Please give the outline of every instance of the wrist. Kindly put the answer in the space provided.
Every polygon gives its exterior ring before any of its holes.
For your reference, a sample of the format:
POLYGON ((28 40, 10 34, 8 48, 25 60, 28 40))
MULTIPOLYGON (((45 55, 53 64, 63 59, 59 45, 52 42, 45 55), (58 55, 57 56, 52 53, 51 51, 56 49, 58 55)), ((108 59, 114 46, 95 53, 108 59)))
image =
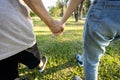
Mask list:
POLYGON ((46 19, 45 24, 50 28, 54 27, 52 25, 53 23, 53 19, 51 18, 48 19, 47 17, 47 21, 46 19))

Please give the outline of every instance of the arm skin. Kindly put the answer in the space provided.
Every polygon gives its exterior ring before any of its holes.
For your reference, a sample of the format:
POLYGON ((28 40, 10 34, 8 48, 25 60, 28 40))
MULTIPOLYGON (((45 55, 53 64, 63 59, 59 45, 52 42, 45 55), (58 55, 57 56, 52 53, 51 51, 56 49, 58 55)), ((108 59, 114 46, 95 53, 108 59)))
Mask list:
POLYGON ((70 0, 70 2, 61 20, 62 25, 63 23, 64 25, 67 20, 71 15, 74 10, 80 3, 81 2, 84 0, 70 0))
POLYGON ((64 29, 61 23, 55 20, 53 20, 45 8, 41 0, 24 0, 25 3, 30 7, 33 12, 35 12, 36 15, 41 18, 44 22, 50 29, 54 35, 60 35, 63 31, 64 29))

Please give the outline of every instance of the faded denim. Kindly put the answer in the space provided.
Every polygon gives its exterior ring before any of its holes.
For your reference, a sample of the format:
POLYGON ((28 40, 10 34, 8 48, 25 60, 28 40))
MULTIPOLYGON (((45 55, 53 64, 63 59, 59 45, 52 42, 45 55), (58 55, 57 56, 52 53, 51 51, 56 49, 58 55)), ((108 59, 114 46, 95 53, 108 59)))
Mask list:
POLYGON ((84 44, 83 42, 84 48, 83 47, 84 51, 83 53, 84 57, 84 66, 85 76, 85 80, 98 80, 98 68, 99 62, 101 57, 105 51, 106 45, 107 47, 110 43, 112 41, 117 38, 120 38, 120 0, 95 0, 92 4, 89 10, 86 21, 84 31, 84 44))

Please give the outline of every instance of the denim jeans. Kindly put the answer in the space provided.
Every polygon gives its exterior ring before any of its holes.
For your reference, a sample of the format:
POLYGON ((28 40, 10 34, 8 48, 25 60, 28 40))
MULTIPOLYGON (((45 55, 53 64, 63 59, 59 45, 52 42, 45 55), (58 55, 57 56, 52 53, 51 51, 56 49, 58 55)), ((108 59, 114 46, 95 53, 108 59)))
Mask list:
POLYGON ((113 41, 115 39, 120 37, 120 0, 95 0, 92 4, 88 12, 88 13, 84 29, 84 34, 83 38, 84 40, 83 44, 84 46, 83 51, 84 49, 83 53, 84 61, 85 80, 97 80, 98 78, 98 68, 99 62, 101 57, 105 51, 106 46, 108 46, 112 40, 113 41))

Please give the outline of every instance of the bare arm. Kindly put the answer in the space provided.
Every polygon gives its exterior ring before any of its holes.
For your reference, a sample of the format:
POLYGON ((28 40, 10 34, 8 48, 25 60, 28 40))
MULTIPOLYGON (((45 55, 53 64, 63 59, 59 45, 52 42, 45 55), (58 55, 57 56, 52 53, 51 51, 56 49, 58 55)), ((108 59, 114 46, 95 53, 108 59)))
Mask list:
POLYGON ((39 16, 50 29, 54 34, 57 34, 58 32, 58 36, 62 31, 63 33, 63 28, 60 22, 53 20, 45 8, 41 0, 24 0, 24 1, 32 10, 33 11, 35 12, 37 16, 39 16))
POLYGON ((80 3, 81 2, 84 0, 70 0, 70 2, 66 10, 66 11, 63 16, 61 20, 61 23, 64 24, 70 16, 74 10, 80 3))

